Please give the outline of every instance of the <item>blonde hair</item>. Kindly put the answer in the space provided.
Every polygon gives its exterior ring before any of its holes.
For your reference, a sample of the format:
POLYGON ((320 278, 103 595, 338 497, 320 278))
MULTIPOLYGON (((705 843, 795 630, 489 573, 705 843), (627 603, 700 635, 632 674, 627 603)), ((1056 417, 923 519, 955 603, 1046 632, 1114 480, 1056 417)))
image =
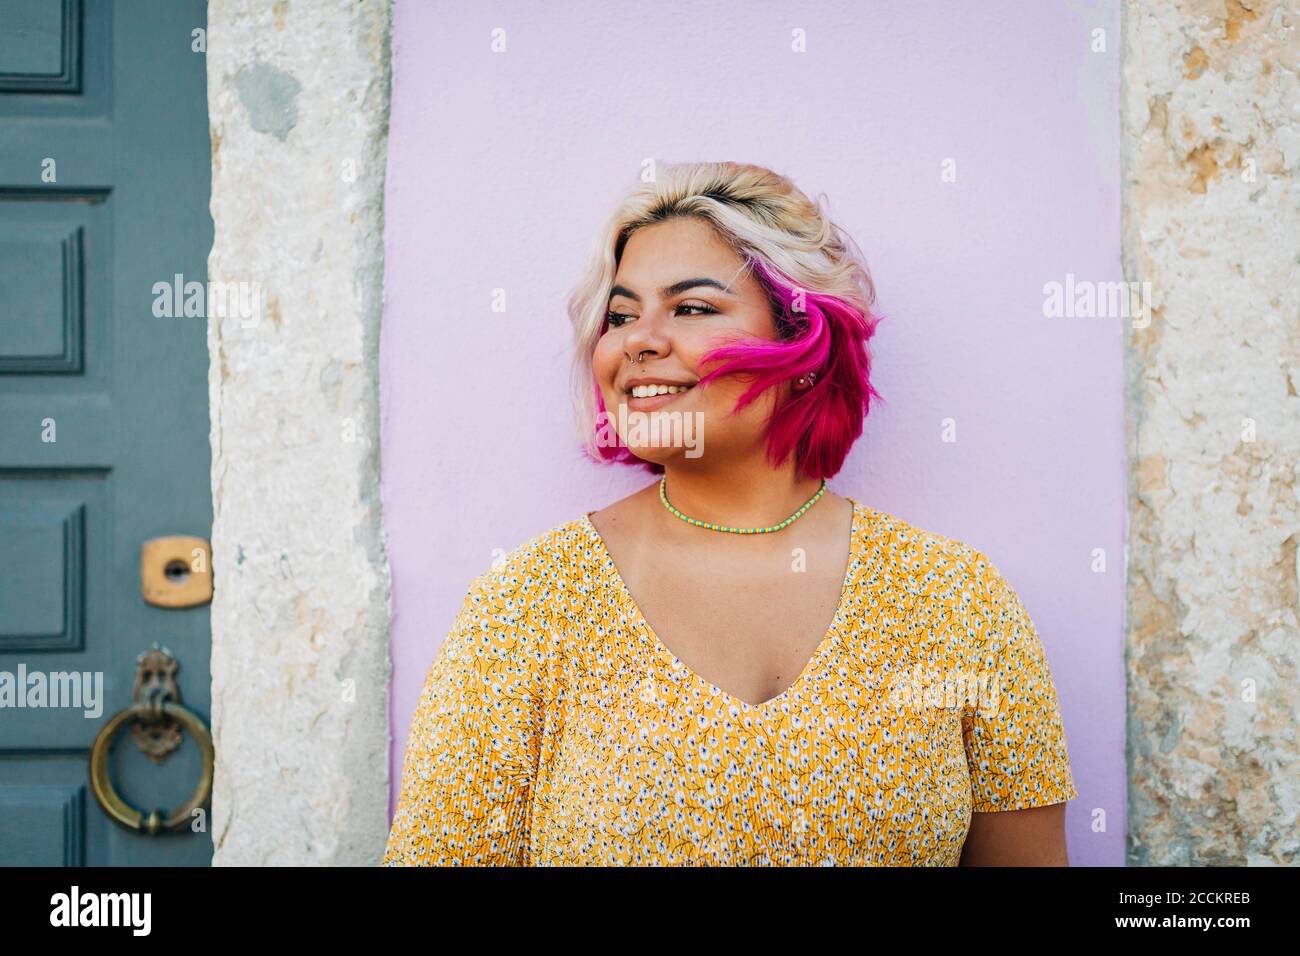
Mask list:
MULTIPOLYGON (((795 423, 786 422, 784 452, 799 443, 802 461, 819 461, 819 471, 834 473, 859 434, 874 390, 867 379, 870 358, 864 346, 879 318, 871 315, 876 293, 859 248, 827 215, 786 177, 756 165, 723 162, 675 164, 660 168, 652 181, 639 183, 625 195, 599 232, 591 262, 567 301, 575 336, 571 383, 579 433, 587 455, 597 461, 628 461, 662 471, 661 467, 602 449, 595 440, 603 403, 593 375, 592 355, 606 327, 609 296, 625 244, 636 229, 682 215, 702 218, 744 261, 743 271, 751 268, 769 295, 780 335, 791 344, 779 360, 753 362, 754 348, 739 347, 717 353, 749 357, 745 370, 778 369, 782 373, 818 372, 811 400, 795 423), (840 412, 831 426, 845 432, 826 449, 827 437, 814 434, 816 414, 840 412), (807 302, 807 313, 789 311, 796 291, 799 303, 807 302)), ((739 408, 781 377, 773 373, 739 402, 739 408)))

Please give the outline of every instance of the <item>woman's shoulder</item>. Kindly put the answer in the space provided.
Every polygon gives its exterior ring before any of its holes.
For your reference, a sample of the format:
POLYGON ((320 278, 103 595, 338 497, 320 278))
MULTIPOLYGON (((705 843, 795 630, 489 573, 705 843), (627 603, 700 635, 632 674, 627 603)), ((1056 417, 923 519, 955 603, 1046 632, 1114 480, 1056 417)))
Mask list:
POLYGON ((1021 647, 1038 642, 1033 622, 1016 590, 984 551, 957 537, 946 535, 879 509, 861 505, 866 516, 864 540, 864 571, 860 584, 870 595, 870 600, 891 607, 891 619, 912 621, 918 635, 949 642, 962 661, 997 650, 998 643, 1014 639, 1021 647))
POLYGON ((584 562, 593 554, 590 527, 585 514, 534 534, 508 551, 499 549, 488 568, 472 580, 470 587, 471 595, 491 596, 500 601, 521 605, 526 602, 536 605, 570 587, 581 574, 584 562))
POLYGON ((986 595, 991 578, 1000 575, 990 559, 982 550, 961 539, 941 533, 892 513, 855 501, 863 520, 861 546, 866 553, 867 563, 877 574, 877 579, 888 581, 892 587, 901 587, 910 593, 934 595, 956 591, 970 591, 979 596, 986 595))

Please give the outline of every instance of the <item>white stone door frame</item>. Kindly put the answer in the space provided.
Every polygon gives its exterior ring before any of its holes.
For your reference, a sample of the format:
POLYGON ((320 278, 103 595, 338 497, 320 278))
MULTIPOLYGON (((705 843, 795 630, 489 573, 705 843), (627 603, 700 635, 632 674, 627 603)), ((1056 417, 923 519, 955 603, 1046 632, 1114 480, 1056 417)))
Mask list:
POLYGON ((253 299, 255 308, 209 320, 213 519, 212 726, 216 757, 212 812, 214 865, 371 865, 380 862, 388 831, 389 745, 389 579, 381 524, 378 373, 383 271, 383 197, 390 88, 390 8, 387 0, 362 0, 350 4, 209 0, 207 41, 214 239, 208 278, 253 299))

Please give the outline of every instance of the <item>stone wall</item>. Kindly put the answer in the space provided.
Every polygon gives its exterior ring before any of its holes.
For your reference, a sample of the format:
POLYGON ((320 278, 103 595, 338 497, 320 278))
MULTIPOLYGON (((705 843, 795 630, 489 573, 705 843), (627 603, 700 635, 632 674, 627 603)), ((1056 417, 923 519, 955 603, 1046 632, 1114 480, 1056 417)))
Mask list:
POLYGON ((1128 280, 1152 283, 1155 311, 1147 328, 1132 329, 1127 362, 1130 473, 1128 711, 1130 865, 1287 865, 1300 860, 1300 776, 1295 769, 1297 715, 1297 542, 1300 538, 1297 463, 1300 458, 1300 326, 1297 273, 1300 140, 1295 124, 1297 96, 1297 13, 1284 2, 1223 0, 1125 1, 1124 50, 1125 269, 1128 280))

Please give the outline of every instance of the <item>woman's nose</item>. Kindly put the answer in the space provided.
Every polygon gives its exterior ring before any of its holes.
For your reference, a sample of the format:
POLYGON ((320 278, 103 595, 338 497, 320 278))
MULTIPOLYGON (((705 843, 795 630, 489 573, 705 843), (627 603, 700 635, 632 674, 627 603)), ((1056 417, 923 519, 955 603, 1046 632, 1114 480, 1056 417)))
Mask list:
POLYGON ((624 342, 626 351, 631 361, 636 362, 639 354, 643 352, 661 356, 668 350, 668 340, 660 320, 652 314, 647 312, 633 323, 624 342))

